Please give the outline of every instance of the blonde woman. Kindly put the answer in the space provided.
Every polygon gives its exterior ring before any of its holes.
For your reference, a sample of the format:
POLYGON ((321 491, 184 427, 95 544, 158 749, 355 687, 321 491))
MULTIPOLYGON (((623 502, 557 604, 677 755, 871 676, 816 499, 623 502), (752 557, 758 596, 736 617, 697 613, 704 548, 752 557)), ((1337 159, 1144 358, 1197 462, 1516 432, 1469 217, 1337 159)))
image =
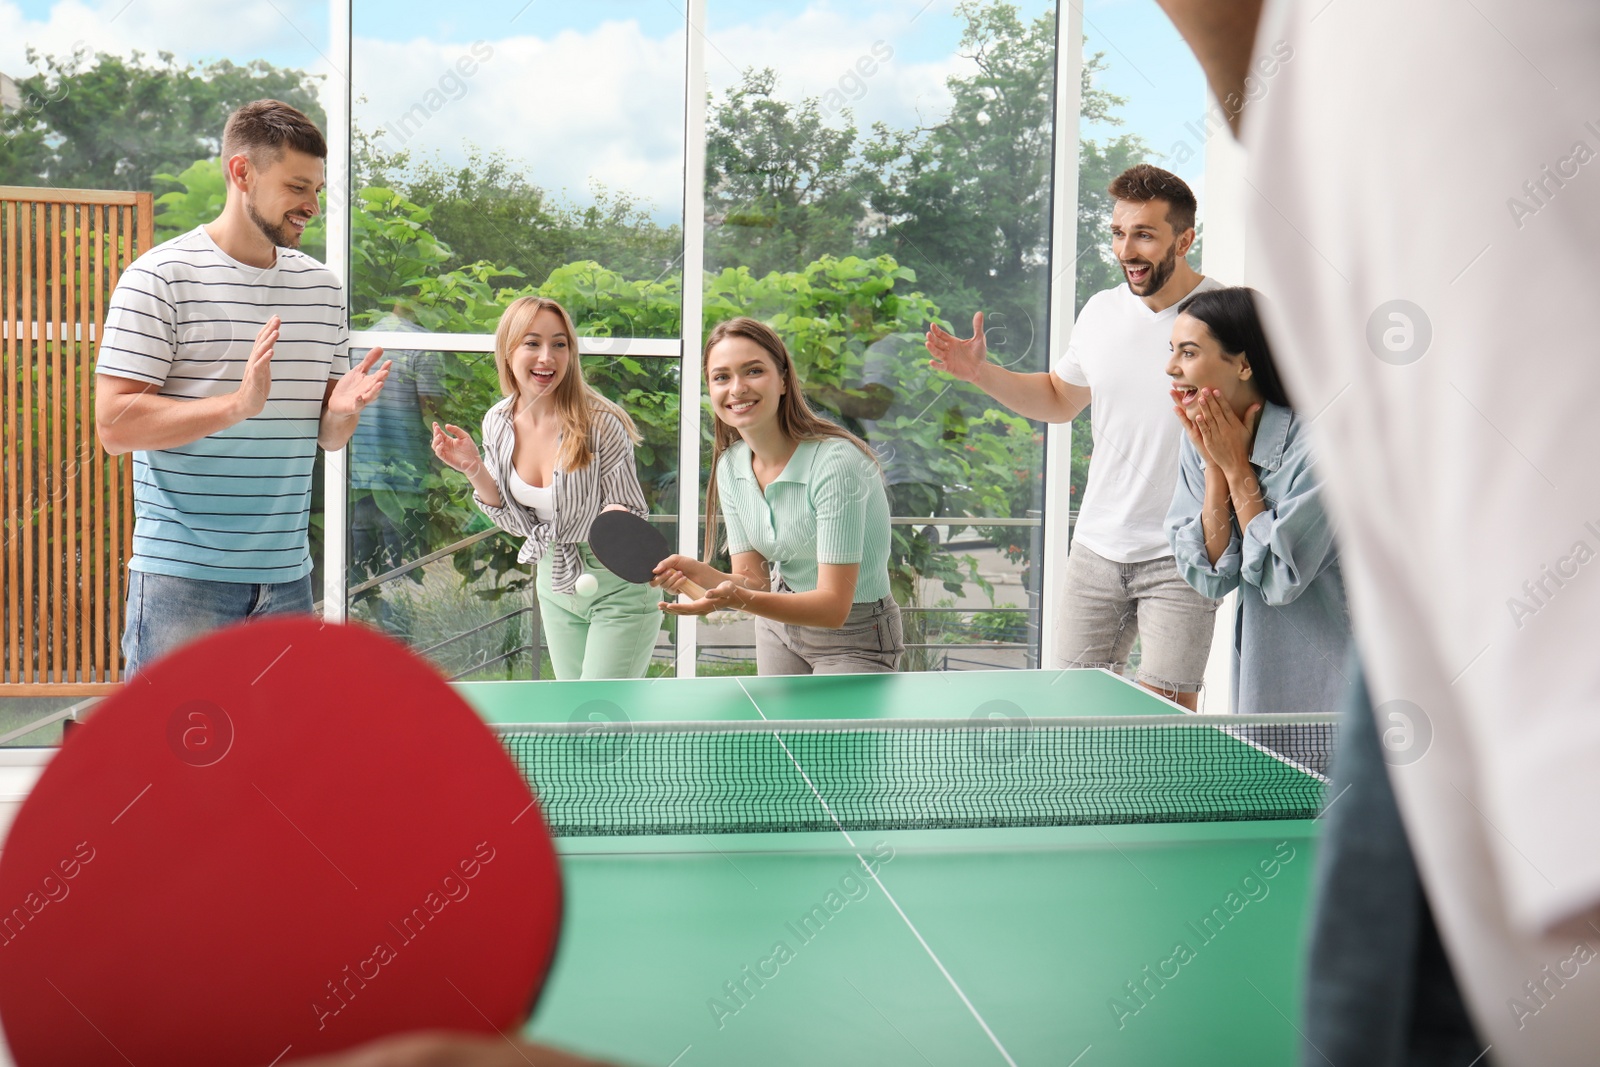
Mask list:
POLYGON ((537 565, 536 585, 543 626, 558 680, 643 677, 661 624, 656 599, 648 586, 628 584, 604 568, 587 548, 589 527, 600 511, 619 509, 646 516, 646 503, 636 472, 633 447, 639 437, 630 418, 619 406, 596 393, 584 380, 577 352, 577 333, 566 310, 556 301, 531 296, 516 299, 501 316, 496 335, 496 364, 504 397, 483 418, 483 457, 468 433, 454 425, 433 425, 432 448, 441 461, 470 478, 476 504, 498 527, 525 538, 518 560, 537 565))
POLYGON ((771 327, 746 317, 720 323, 710 334, 704 350, 704 370, 715 420, 711 475, 707 494, 705 559, 715 556, 719 512, 726 525, 731 574, 686 556, 674 554, 657 567, 656 585, 675 591, 684 577, 706 588, 708 595, 694 602, 660 605, 669 613, 703 615, 720 608, 736 608, 755 615, 757 670, 761 675, 879 673, 896 671, 903 648, 901 616, 889 587, 890 524, 886 489, 875 455, 862 440, 815 415, 807 404, 786 347, 771 327))

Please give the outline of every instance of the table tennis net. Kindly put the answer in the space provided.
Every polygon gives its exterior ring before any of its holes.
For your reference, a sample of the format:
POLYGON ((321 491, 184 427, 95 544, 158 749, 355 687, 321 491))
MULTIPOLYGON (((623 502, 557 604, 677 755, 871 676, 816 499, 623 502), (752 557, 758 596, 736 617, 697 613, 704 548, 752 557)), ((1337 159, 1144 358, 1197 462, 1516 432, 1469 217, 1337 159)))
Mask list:
POLYGON ((577 723, 498 726, 500 738, 537 796, 556 836, 640 835, 1093 825, 1314 818, 1320 811, 1335 734, 1333 715, 1166 716, 1007 720, 804 721, 737 723, 577 723))

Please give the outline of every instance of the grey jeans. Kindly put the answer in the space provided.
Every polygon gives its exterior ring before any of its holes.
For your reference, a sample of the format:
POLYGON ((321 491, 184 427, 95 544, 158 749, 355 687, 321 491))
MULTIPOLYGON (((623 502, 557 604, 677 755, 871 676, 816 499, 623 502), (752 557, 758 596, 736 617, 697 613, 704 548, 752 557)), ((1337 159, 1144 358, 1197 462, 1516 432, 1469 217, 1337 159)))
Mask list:
MULTIPOLYGON (((754 621, 758 675, 889 673, 896 671, 904 646, 901 612, 892 596, 854 604, 843 626, 835 629, 784 624, 758 617, 754 621)), ((774 587, 779 592, 793 592, 780 583, 774 587)))
POLYGON ((1066 569, 1066 586, 1060 610, 1056 648, 1057 662, 1064 667, 1104 667, 1123 673, 1136 637, 1142 637, 1141 658, 1136 681, 1169 694, 1197 692, 1201 689, 1212 640, 1215 611, 1220 602, 1200 595, 1181 577, 1172 555, 1131 563, 1111 561, 1076 542, 1071 547, 1066 569))

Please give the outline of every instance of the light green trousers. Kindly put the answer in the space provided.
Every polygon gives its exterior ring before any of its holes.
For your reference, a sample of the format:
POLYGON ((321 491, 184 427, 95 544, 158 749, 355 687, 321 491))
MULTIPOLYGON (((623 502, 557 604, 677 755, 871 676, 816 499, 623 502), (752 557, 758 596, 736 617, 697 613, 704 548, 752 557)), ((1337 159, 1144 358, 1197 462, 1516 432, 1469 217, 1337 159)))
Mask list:
POLYGON ((544 634, 557 680, 644 678, 661 623, 660 591, 647 585, 635 585, 622 580, 601 565, 586 545, 580 548, 586 572, 594 575, 600 585, 595 595, 587 597, 557 593, 551 587, 551 561, 548 555, 538 563, 536 585, 544 634))

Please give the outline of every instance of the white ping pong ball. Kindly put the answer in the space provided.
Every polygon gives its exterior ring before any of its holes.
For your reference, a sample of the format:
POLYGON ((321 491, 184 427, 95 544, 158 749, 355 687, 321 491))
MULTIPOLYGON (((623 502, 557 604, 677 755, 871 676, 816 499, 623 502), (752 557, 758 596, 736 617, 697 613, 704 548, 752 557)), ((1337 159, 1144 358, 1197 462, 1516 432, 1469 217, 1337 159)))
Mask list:
POLYGON ((592 573, 584 573, 577 578, 575 584, 575 591, 579 597, 592 597, 598 590, 598 581, 592 573))

